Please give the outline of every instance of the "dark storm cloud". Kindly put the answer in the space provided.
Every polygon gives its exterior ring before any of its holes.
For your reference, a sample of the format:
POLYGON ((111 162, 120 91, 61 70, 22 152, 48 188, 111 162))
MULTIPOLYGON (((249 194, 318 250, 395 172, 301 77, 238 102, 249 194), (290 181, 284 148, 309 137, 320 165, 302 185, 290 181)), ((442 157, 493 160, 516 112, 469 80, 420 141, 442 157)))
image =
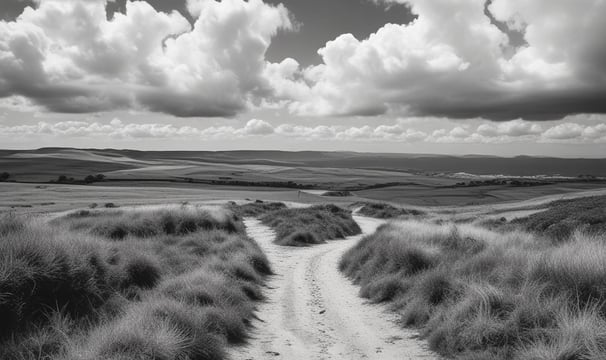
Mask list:
POLYGON ((450 101, 446 98, 439 99, 421 104, 411 108, 412 112, 419 116, 425 115, 464 119, 480 117, 497 121, 505 121, 522 118, 527 120, 546 121, 563 118, 569 115, 588 113, 599 114, 606 114, 606 88, 598 89, 547 91, 540 93, 532 93, 513 96, 501 93, 494 93, 491 99, 475 102, 472 98, 465 101, 450 101))
POLYGON ((180 117, 230 117, 245 109, 246 105, 244 102, 236 98, 229 99, 228 96, 208 100, 202 99, 195 93, 190 94, 168 93, 163 91, 153 90, 139 92, 137 99, 150 111, 165 113, 180 117))

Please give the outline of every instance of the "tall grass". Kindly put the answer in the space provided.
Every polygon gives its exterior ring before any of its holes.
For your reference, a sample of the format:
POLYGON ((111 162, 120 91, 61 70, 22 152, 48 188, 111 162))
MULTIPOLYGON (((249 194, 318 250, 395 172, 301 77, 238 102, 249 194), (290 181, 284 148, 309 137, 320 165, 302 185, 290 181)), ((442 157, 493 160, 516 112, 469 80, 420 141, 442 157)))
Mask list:
POLYGON ((342 239, 348 236, 355 235, 361 233, 361 229, 353 218, 351 212, 334 205, 319 205, 306 208, 286 209, 274 211, 267 213, 260 218, 263 223, 273 228, 276 232, 276 238, 275 242, 280 245, 291 246, 308 246, 323 243, 327 240, 332 239, 342 239))
POLYGON ((247 332, 247 324, 254 316, 254 301, 264 298, 261 290, 265 275, 271 273, 268 261, 258 246, 245 236, 243 223, 226 210, 188 206, 85 211, 69 213, 48 223, 35 218, 25 219, 8 216, 0 218, 0 352, 1 359, 223 359, 225 344, 245 341, 247 332), (113 236, 115 226, 123 229, 126 235, 118 237, 113 236))
POLYGON ((522 231, 496 232, 471 225, 438 224, 416 221, 401 221, 382 226, 375 234, 366 237, 342 257, 339 266, 343 272, 361 286, 360 295, 376 302, 387 302, 402 315, 403 325, 419 327, 433 349, 446 356, 461 359, 606 359, 606 244, 603 237, 576 233, 566 240, 558 243, 522 231))

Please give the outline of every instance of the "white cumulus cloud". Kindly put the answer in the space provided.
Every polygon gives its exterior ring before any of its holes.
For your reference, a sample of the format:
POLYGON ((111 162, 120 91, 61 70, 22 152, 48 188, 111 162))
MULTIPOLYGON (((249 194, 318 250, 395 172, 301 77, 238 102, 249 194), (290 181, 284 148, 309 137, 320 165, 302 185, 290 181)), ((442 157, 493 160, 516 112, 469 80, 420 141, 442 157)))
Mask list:
POLYGON ((252 119, 239 126, 212 126, 203 128, 188 126, 176 126, 164 123, 126 123, 117 118, 105 123, 93 118, 58 122, 44 121, 29 125, 0 125, 0 138, 41 138, 56 137, 86 138, 101 137, 115 139, 130 139, 161 138, 168 139, 191 138, 222 140, 265 137, 288 138, 297 141, 385 142, 402 143, 487 144, 499 144, 519 142, 588 144, 606 143, 606 117, 591 119, 592 125, 576 122, 589 120, 579 117, 568 117, 561 121, 554 122, 549 126, 540 126, 530 121, 516 120, 495 124, 486 120, 477 126, 472 126, 469 121, 479 122, 481 119, 470 119, 462 125, 457 125, 450 128, 441 128, 430 130, 421 130, 412 126, 405 120, 399 120, 394 124, 368 125, 360 126, 326 125, 307 126, 287 123, 274 125, 264 120, 252 119))
POLYGON ((231 116, 245 109, 250 101, 256 97, 263 97, 273 91, 264 75, 266 66, 265 53, 278 30, 293 28, 285 6, 268 5, 261 0, 225 0, 221 1, 189 0, 188 6, 195 20, 193 26, 177 11, 167 14, 157 11, 145 1, 126 1, 126 14, 115 13, 112 19, 107 20, 105 0, 41 0, 35 8, 28 7, 14 22, 0 21, 0 97, 21 96, 28 98, 52 111, 61 112, 92 112, 122 108, 133 109, 145 109, 180 116, 231 116))
POLYGON ((552 120, 579 113, 606 113, 606 42, 604 38, 606 26, 602 18, 606 11, 606 2, 602 0, 563 1, 541 0, 495 0, 487 6, 486 0, 382 0, 388 2, 407 4, 418 18, 407 25, 387 24, 365 39, 360 40, 348 33, 328 42, 319 52, 324 63, 307 68, 295 70, 291 61, 285 75, 273 85, 293 98, 289 108, 293 113, 307 115, 375 115, 390 111, 421 115, 445 116, 453 118, 481 117, 494 120, 509 120, 518 118, 552 120), (527 44, 519 46, 511 43, 508 33, 494 21, 500 21, 512 31, 521 31, 527 44))

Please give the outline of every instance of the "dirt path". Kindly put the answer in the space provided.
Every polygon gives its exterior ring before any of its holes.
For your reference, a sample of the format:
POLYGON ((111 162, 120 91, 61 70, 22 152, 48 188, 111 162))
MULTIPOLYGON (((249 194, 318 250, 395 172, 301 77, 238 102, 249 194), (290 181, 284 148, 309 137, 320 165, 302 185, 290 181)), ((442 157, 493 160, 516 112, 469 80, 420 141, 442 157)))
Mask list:
MULTIPOLYGON (((385 311, 384 307, 369 304, 357 296, 359 290, 338 272, 337 265, 342 254, 360 239, 361 235, 309 248, 296 248, 277 246, 272 243, 274 232, 255 219, 245 219, 249 235, 255 239, 267 254, 276 274, 269 281, 268 300, 259 307, 258 315, 263 321, 257 321, 249 345, 232 349, 232 360, 285 359, 291 360, 330 359, 438 359, 425 346, 422 341, 415 339, 416 332, 404 330, 395 324, 396 316, 385 311)), ((381 222, 374 219, 355 217, 365 234, 373 232, 381 222)))

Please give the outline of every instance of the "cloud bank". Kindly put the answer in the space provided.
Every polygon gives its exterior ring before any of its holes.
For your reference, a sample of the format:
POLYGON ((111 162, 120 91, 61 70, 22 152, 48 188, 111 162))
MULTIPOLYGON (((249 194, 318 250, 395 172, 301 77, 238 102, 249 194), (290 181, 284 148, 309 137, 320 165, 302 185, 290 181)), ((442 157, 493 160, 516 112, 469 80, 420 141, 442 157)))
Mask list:
POLYGON ((0 21, 0 98, 23 96, 52 112, 82 113, 121 109, 141 109, 184 117, 230 117, 253 108, 287 108, 292 115, 319 116, 373 116, 387 113, 399 115, 457 118, 481 118, 500 121, 522 118, 528 120, 551 120, 582 113, 606 113, 606 21, 606 0, 557 1, 549 0, 373 0, 378 3, 409 6, 417 18, 409 24, 387 24, 365 39, 357 39, 351 34, 340 35, 318 50, 323 62, 303 69, 295 59, 287 58, 279 63, 267 62, 265 54, 278 30, 295 30, 289 11, 282 5, 270 5, 260 0, 187 0, 187 10, 194 20, 193 25, 178 12, 162 13, 143 1, 127 1, 125 14, 115 13, 108 21, 106 10, 107 0, 39 0, 35 8, 28 7, 14 22, 0 21), (523 41, 512 41, 512 33, 521 34, 523 41))
POLYGON ((518 120, 489 124, 485 123, 475 126, 465 125, 439 129, 429 132, 411 128, 410 121, 403 119, 391 125, 366 126, 362 127, 330 125, 307 126, 291 124, 280 124, 275 126, 264 120, 252 119, 241 127, 227 126, 214 126, 203 128, 188 126, 178 127, 170 124, 148 123, 125 123, 116 118, 108 123, 93 121, 62 121, 54 123, 41 121, 34 125, 0 126, 0 137, 27 137, 45 135, 88 138, 100 136, 113 139, 192 138, 222 140, 271 137, 288 138, 294 141, 334 141, 416 143, 421 142, 455 144, 497 144, 521 142, 588 144, 606 143, 606 122, 597 122, 592 125, 579 124, 584 119, 578 117, 569 117, 550 126, 543 126, 530 121, 518 120))

